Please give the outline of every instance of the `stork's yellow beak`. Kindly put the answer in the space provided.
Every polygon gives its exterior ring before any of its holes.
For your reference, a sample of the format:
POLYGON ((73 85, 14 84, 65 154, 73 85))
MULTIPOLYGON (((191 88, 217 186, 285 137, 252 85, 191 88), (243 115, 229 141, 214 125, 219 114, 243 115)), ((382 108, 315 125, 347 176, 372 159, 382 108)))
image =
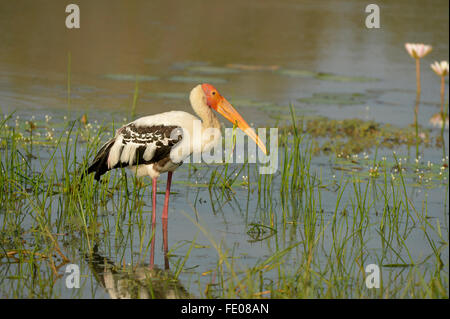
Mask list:
POLYGON ((267 154, 266 148, 264 144, 259 137, 255 132, 242 117, 230 103, 229 103, 222 95, 216 105, 216 111, 222 115, 234 125, 235 124, 254 141, 265 154, 267 154))

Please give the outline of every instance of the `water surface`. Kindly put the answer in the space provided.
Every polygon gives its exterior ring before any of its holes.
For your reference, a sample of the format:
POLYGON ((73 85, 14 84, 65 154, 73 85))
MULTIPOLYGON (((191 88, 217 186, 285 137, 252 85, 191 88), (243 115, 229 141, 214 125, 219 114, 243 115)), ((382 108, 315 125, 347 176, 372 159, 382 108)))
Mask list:
MULTIPOLYGON (((5 114, 13 111, 21 118, 36 118, 42 120, 48 114, 57 122, 68 116, 74 119, 87 112, 90 121, 104 122, 130 120, 137 75, 138 89, 136 116, 147 115, 174 109, 191 112, 187 94, 198 82, 211 82, 230 100, 248 122, 261 127, 280 126, 289 122, 289 102, 299 116, 325 116, 332 119, 358 118, 405 127, 414 122, 415 65, 404 49, 404 42, 422 42, 433 45, 433 52, 422 61, 422 99, 418 122, 427 129, 429 117, 440 110, 439 79, 428 66, 436 60, 448 60, 449 1, 378 1, 381 12, 381 29, 367 29, 364 24, 366 3, 359 1, 198 1, 77 1, 81 11, 81 27, 78 31, 65 29, 65 3, 55 0, 42 2, 19 0, 0 2, 0 109, 5 114), (355 103, 311 103, 304 102, 316 94, 337 94, 360 94, 364 97, 355 103)), ((210 168, 201 169, 193 176, 189 176, 188 167, 184 166, 175 175, 174 191, 169 212, 169 245, 192 240, 198 229, 186 216, 200 216, 202 222, 218 241, 233 249, 242 264, 251 266, 257 261, 300 240, 301 232, 294 226, 281 229, 270 240, 253 242, 247 233, 252 222, 261 223, 264 209, 249 195, 245 187, 238 188, 235 198, 215 212, 210 201, 217 200, 209 194, 207 188, 187 187, 185 181, 203 183, 209 182, 210 168)), ((216 253, 206 237, 200 233, 196 240, 209 248, 194 250, 186 264, 194 270, 182 273, 181 279, 186 286, 194 281, 207 282, 206 276, 198 276, 216 267, 216 253)), ((410 190, 416 204, 422 203, 425 195, 428 199, 429 215, 440 219, 443 226, 448 220, 448 206, 444 202, 448 182, 430 189, 419 186, 410 190)), ((135 262, 139 233, 118 241, 116 235, 110 233, 111 247, 102 247, 103 254, 116 261, 135 262)), ((99 289, 83 255, 76 252, 76 244, 68 242, 67 247, 73 259, 82 265, 82 273, 87 276, 82 290, 75 294, 84 297, 109 297, 108 290, 99 289)), ((331 180, 336 173, 328 156, 314 157, 313 169, 322 170, 326 180, 331 180)), ((430 254, 430 248, 418 234, 411 237, 411 253, 414 258, 430 254)), ((442 163, 442 148, 422 149, 422 162, 442 163)), ((328 221, 335 206, 336 193, 326 191, 327 205, 323 209, 324 222, 328 221)), ((71 297, 74 292, 66 292, 62 281, 53 296, 71 297)), ((408 159, 414 151, 402 146, 396 151, 408 159)), ((295 259, 303 253, 298 249, 285 262, 295 264, 295 259)), ((188 249, 188 244, 173 252, 174 256, 183 256, 188 249)), ((368 241, 375 253, 380 249, 378 240, 368 241)), ((380 150, 379 156, 392 157, 392 150, 380 150)), ((162 249, 157 249, 157 263, 162 265, 162 249)), ((105 215, 110 224, 114 225, 116 216, 105 215)), ((147 214, 150 210, 150 198, 147 192, 143 199, 148 202, 147 214)), ((161 243, 161 231, 158 225, 157 246, 161 243)), ((10 291, 3 285, 2 295, 8 296, 10 291)), ((446 100, 450 89, 446 81, 446 100)), ((281 206, 274 206, 273 210, 281 212, 281 206)))

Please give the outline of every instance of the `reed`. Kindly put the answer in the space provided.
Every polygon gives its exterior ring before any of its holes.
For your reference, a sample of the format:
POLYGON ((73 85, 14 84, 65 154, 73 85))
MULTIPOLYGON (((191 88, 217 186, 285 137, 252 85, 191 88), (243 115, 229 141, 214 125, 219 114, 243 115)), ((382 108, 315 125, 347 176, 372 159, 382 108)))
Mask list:
MULTIPOLYGON (((182 241, 170 242, 169 259, 174 276, 164 280, 181 282, 192 295, 203 298, 448 298, 448 171, 441 162, 433 166, 414 161, 409 162, 394 152, 389 156, 376 146, 373 158, 329 156, 327 167, 333 170, 334 177, 315 161, 312 137, 304 133, 304 119, 296 117, 292 110, 292 130, 280 130, 280 164, 278 173, 266 176, 258 174, 258 165, 246 161, 242 164, 191 165, 180 172, 179 187, 175 187, 175 200, 191 203, 191 207, 178 206, 177 212, 194 231, 182 241), (242 224, 239 228, 250 244, 264 250, 265 254, 250 260, 230 241, 225 240, 206 221, 207 211, 216 220, 222 217, 227 228, 229 219, 242 224), (418 186, 443 188, 441 214, 429 211, 432 203, 426 196, 418 197, 413 192, 418 186), (365 285, 365 266, 370 263, 379 264, 381 271, 381 289, 367 289, 365 285), (425 247, 419 254, 414 245, 418 238, 423 238, 425 247), (206 254, 208 258, 204 266, 197 259, 206 254)), ((67 262, 79 264, 89 274, 84 259, 97 250, 115 259, 120 267, 115 270, 125 272, 127 263, 136 267, 148 261, 151 239, 161 240, 160 232, 151 230, 151 189, 150 182, 133 177, 126 169, 105 174, 103 181, 97 184, 90 175, 81 180, 81 173, 102 143, 114 132, 114 122, 91 125, 79 121, 47 122, 38 119, 30 137, 29 126, 19 120, 17 126, 10 126, 14 120, 10 114, 0 120, 0 217, 1 223, 0 278, 2 295, 14 297, 52 298, 60 296, 80 298, 99 296, 98 282, 95 276, 82 277, 82 288, 77 292, 69 292, 64 287, 64 266, 67 262)))

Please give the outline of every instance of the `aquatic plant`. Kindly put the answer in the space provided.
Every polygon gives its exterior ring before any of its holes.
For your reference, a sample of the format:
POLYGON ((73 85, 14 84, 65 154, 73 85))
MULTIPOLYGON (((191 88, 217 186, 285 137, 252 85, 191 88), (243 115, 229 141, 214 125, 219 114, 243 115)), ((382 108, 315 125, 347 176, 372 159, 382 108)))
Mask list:
POLYGON ((415 116, 416 140, 416 159, 419 155, 419 144, 418 123, 418 115, 420 100, 421 91, 420 74, 420 60, 432 51, 432 45, 427 45, 420 43, 405 43, 405 47, 410 56, 415 59, 416 63, 416 81, 417 89, 416 93, 415 116))
MULTIPOLYGON (((126 177, 126 170, 106 174, 104 183, 94 184, 91 178, 81 182, 79 173, 87 164, 87 160, 114 131, 114 123, 97 123, 93 113, 77 121, 49 117, 24 119, 6 114, 0 121, 0 217, 2 221, 0 236, 0 295, 10 297, 50 298, 61 297, 83 298, 108 296, 109 290, 98 289, 106 279, 117 279, 129 288, 150 291, 149 297, 161 296, 158 289, 182 285, 192 296, 204 298, 448 298, 448 158, 434 162, 412 161, 398 154, 383 150, 383 143, 375 147, 374 154, 342 154, 331 152, 315 159, 313 127, 325 137, 363 135, 369 139, 362 144, 374 144, 381 127, 377 123, 331 122, 329 127, 317 121, 314 126, 296 115, 291 107, 292 126, 280 131, 280 168, 277 174, 258 175, 258 164, 245 164, 191 165, 180 168, 181 181, 175 184, 174 193, 182 204, 177 207, 185 232, 181 237, 172 230, 167 259, 173 272, 154 277, 152 271, 140 272, 148 263, 151 239, 160 235, 151 228, 151 195, 149 181, 126 177), (64 286, 64 266, 66 262, 80 264, 81 289, 69 290, 64 286), (381 270, 381 289, 366 289, 364 266, 368 263, 378 263, 381 270), (436 188, 440 204, 416 193, 436 188), (91 269, 97 246, 102 276, 91 269), (425 238, 423 250, 415 247, 418 238, 425 238), (219 223, 211 227, 207 218, 219 223), (239 232, 231 236, 220 236, 234 231, 239 232), (262 248, 263 253, 251 252, 262 248)), ((399 141, 395 149, 409 143, 399 141)))
POLYGON ((433 116, 432 119, 434 121, 429 121, 434 125, 441 126, 439 127, 447 126, 448 128, 448 115, 444 113, 445 88, 445 78, 449 73, 449 65, 447 61, 440 61, 442 62, 435 61, 431 66, 432 70, 441 78, 441 88, 440 93, 441 103, 441 107, 439 115, 439 117, 433 116))
POLYGON ((417 92, 417 96, 420 96, 421 91, 420 76, 420 59, 424 58, 427 55, 432 51, 432 47, 431 45, 427 45, 420 43, 407 43, 406 42, 405 47, 410 56, 415 59, 416 63, 416 72, 417 92))

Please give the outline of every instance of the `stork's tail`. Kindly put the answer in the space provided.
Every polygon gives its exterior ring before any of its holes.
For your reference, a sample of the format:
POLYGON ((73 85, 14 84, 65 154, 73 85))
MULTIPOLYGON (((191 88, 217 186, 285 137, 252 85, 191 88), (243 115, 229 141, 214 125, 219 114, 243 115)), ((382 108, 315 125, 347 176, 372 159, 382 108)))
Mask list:
POLYGON ((98 181, 100 180, 101 175, 105 174, 109 169, 108 166, 107 162, 110 150, 113 145, 116 139, 112 138, 102 146, 91 164, 87 170, 87 172, 83 173, 81 179, 86 175, 91 174, 89 173, 95 172, 95 174, 94 178, 98 181))

